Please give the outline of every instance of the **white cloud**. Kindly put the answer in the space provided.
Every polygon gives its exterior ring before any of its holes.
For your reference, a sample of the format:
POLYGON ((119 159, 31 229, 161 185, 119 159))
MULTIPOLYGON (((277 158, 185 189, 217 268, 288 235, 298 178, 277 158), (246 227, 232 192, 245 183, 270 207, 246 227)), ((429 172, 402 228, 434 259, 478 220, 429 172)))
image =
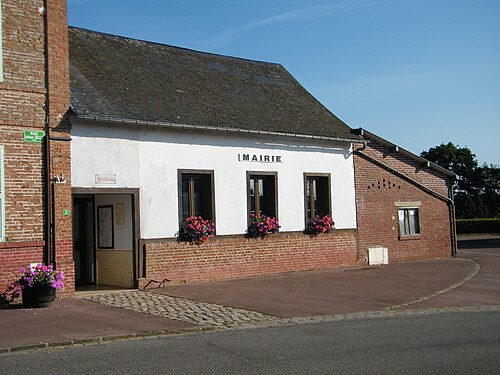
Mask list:
POLYGON ((265 26, 287 21, 306 21, 329 16, 371 6, 380 2, 383 0, 374 0, 370 1, 364 0, 351 0, 333 4, 325 4, 298 9, 285 12, 249 23, 235 28, 229 29, 203 40, 198 43, 198 48, 203 49, 212 49, 226 45, 238 38, 240 35, 265 26))

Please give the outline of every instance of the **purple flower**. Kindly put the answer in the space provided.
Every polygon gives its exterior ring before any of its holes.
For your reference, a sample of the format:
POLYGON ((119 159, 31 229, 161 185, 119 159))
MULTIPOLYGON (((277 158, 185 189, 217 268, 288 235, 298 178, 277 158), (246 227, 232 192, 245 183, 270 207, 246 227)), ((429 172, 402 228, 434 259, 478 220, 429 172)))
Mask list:
POLYGON ((250 237, 264 237, 270 233, 274 233, 278 232, 280 227, 278 222, 276 218, 258 214, 258 215, 251 214, 250 217, 250 223, 248 227, 247 232, 250 237))
POLYGON ((52 265, 44 266, 46 265, 38 264, 33 267, 28 266, 26 269, 22 268, 20 269, 21 273, 19 280, 16 283, 23 289, 26 287, 32 287, 40 285, 46 285, 50 286, 54 288, 60 289, 64 287, 64 273, 61 271, 55 271, 52 265))
POLYGON ((326 233, 330 231, 333 227, 334 223, 330 215, 326 215, 322 216, 317 215, 309 220, 306 226, 306 233, 313 234, 326 233))
POLYGON ((209 220, 205 220, 200 216, 193 216, 185 219, 185 221, 181 227, 179 234, 179 240, 189 242, 200 242, 205 241, 211 236, 215 235, 215 227, 213 223, 209 220))

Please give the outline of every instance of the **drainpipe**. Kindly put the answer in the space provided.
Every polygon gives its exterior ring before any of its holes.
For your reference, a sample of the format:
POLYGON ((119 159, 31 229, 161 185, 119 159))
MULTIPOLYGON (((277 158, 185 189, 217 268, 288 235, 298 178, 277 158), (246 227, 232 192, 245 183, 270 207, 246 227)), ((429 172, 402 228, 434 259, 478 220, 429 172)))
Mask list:
POLYGON ((45 203, 45 241, 44 262, 48 265, 52 264, 54 260, 51 247, 52 243, 52 205, 50 169, 50 135, 49 94, 49 68, 48 45, 48 33, 47 10, 47 1, 44 0, 43 5, 45 10, 42 15, 44 19, 44 44, 45 66, 45 102, 44 106, 45 112, 45 143, 44 141, 45 149, 44 177, 45 203))
POLYGON ((52 203, 51 207, 52 215, 52 231, 51 235, 52 243, 52 252, 51 256, 52 260, 52 264, 54 268, 55 269, 57 265, 56 258, 56 225, 55 221, 56 205, 56 186, 55 182, 50 179, 49 180, 49 181, 51 185, 51 198, 52 203))
POLYGON ((354 177, 355 188, 356 216, 356 264, 357 262, 359 265, 361 249, 360 251, 359 231, 358 213, 358 211, 359 213, 357 200, 356 185, 356 169, 354 157, 354 153, 359 152, 361 152, 366 149, 368 141, 363 141, 365 142, 361 142, 362 146, 361 148, 354 150, 354 143, 353 146, 353 155, 354 177))
POLYGON ((452 238, 452 256, 456 255, 458 246, 457 245, 456 223, 455 205, 454 202, 454 191, 458 186, 458 182, 455 181, 450 190, 450 197, 451 195, 450 203, 450 227, 452 238))

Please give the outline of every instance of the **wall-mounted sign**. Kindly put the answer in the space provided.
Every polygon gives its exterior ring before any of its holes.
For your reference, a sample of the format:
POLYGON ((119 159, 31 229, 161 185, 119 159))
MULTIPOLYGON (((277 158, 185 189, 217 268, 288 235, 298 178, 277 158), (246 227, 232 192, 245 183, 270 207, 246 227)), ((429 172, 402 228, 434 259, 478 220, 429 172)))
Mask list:
POLYGON ((24 130, 23 134, 23 138, 24 142, 35 143, 41 143, 45 135, 44 131, 24 130))
POLYGON ((118 225, 124 225, 124 204, 122 203, 117 203, 115 206, 115 223, 118 225))
POLYGON ((65 209, 63 210, 62 211, 62 215, 65 216, 70 216, 70 210, 65 209))
POLYGON ((269 163, 282 163, 282 157, 279 155, 254 154, 247 154, 241 153, 243 154, 238 154, 238 161, 243 162, 248 162, 269 163))
POLYGON ((95 184, 116 184, 117 180, 116 175, 114 174, 96 174, 95 177, 95 184))

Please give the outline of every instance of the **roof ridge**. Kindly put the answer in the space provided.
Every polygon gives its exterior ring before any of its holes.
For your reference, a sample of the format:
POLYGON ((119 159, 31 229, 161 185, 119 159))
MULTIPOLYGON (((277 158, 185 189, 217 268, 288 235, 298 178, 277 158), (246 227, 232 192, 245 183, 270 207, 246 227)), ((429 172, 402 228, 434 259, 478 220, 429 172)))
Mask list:
POLYGON ((259 64, 273 65, 286 70, 286 68, 280 63, 260 60, 256 60, 248 58, 233 56, 210 52, 202 51, 190 48, 177 46, 159 42, 152 41, 126 36, 108 33, 75 26, 69 26, 68 24, 68 29, 72 29, 105 36, 134 41, 171 48, 193 53, 198 54, 212 56, 220 58, 235 60, 240 60, 246 62, 258 63, 259 64))
POLYGON ((203 52, 78 28, 69 27, 70 65, 77 67, 80 74, 70 74, 71 102, 78 115, 94 117, 133 118, 149 121, 170 122, 229 128, 237 126, 248 130, 290 133, 306 133, 319 136, 351 138, 350 128, 319 101, 288 71, 280 64, 257 61, 203 52), (96 89, 102 97, 95 94, 96 89))

